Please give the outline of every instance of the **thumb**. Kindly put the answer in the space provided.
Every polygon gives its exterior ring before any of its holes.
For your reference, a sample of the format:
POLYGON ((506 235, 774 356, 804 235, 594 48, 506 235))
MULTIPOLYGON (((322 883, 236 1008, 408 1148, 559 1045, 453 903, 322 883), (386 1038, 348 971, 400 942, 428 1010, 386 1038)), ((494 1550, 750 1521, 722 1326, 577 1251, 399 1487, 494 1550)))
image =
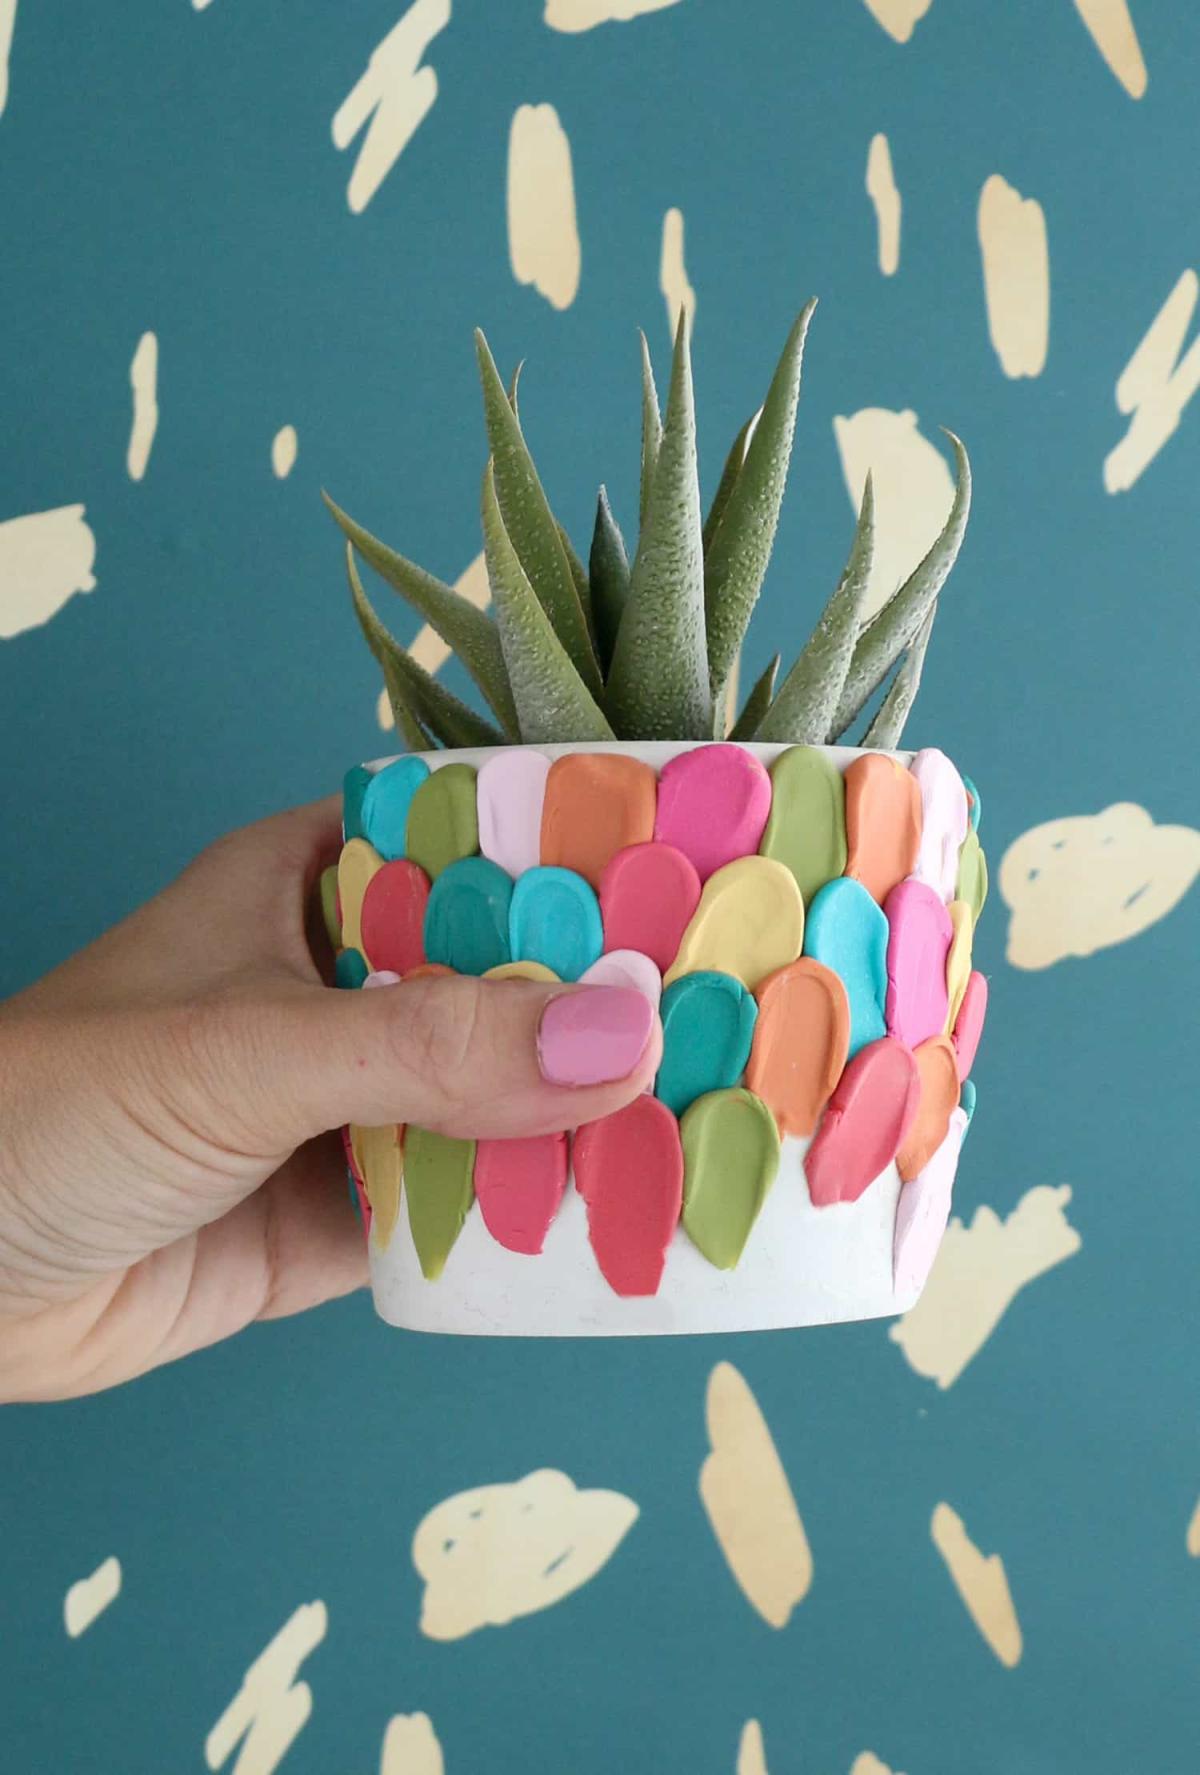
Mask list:
POLYGON ((280 1153, 325 1130, 350 1122, 370 1127, 400 1121, 461 1138, 516 1137, 569 1129, 615 1111, 652 1086, 661 1053, 661 1034, 655 1009, 642 992, 619 986, 550 986, 514 979, 487 982, 469 977, 423 977, 377 990, 354 992, 298 985, 263 1008, 247 1033, 261 1060, 248 1065, 243 1043, 231 1044, 223 1094, 235 1093, 240 1121, 249 1111, 258 1136, 280 1153))

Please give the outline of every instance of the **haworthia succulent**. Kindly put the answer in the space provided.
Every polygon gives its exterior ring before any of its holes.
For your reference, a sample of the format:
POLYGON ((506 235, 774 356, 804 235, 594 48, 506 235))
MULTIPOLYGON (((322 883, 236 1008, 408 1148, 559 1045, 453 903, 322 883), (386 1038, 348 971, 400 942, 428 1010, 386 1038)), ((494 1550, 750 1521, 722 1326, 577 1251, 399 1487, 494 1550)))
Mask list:
POLYGON ((409 685, 394 668, 391 656, 378 659, 396 729, 410 751, 421 752, 434 749, 433 737, 426 733, 419 720, 409 685))
POLYGON ((519 425, 482 332, 476 330, 476 344, 497 497, 505 527, 525 573, 575 669, 595 696, 602 687, 585 614, 562 538, 519 425))
POLYGON ((342 531, 366 562, 421 615, 458 655, 508 734, 517 736, 516 713, 497 626, 490 616, 479 610, 455 590, 384 545, 349 517, 327 494, 322 497, 342 531))
POLYGON ((794 323, 748 446, 742 470, 737 477, 705 559, 705 593, 710 677, 714 699, 718 701, 731 671, 761 588, 772 548, 791 453, 805 339, 815 302, 810 300, 794 323))
POLYGON ((808 745, 825 743, 839 704, 846 676, 859 634, 859 616, 869 580, 874 552, 874 502, 872 478, 868 473, 851 550, 839 582, 809 640, 786 677, 773 704, 760 723, 758 737, 763 740, 808 745))
POLYGON ((639 522, 645 525, 662 432, 658 400, 648 343, 644 334, 639 332, 641 351, 642 397, 642 424, 639 522))
POLYGON ((861 742, 863 747, 884 750, 895 750, 901 746, 905 724, 919 690, 924 661, 937 610, 935 601, 915 639, 909 648, 888 692, 861 742))
POLYGON ((947 523, 922 561, 881 610, 862 631, 854 651, 828 738, 837 737, 851 724, 903 651, 911 645, 957 558, 968 519, 971 499, 971 474, 967 454, 960 440, 947 430, 956 461, 956 492, 947 523))
POLYGON ((347 543, 347 570, 355 609, 369 646, 380 664, 399 729, 413 749, 422 749, 426 732, 443 745, 457 747, 502 745, 505 737, 499 729, 478 714, 434 679, 384 626, 369 603, 356 568, 352 547, 347 543))
POLYGON ((607 709, 620 736, 650 739, 708 738, 712 733, 712 708, 705 641, 704 576, 694 414, 687 315, 682 311, 677 332, 670 391, 648 508, 631 574, 629 594, 619 628, 607 689, 607 709))
POLYGON ((703 544, 706 554, 722 518, 730 496, 743 467, 750 438, 761 414, 760 408, 742 427, 734 441, 725 462, 720 480, 703 527, 703 544))
POLYGON ((519 411, 519 384, 524 365, 524 360, 520 360, 514 369, 507 393, 510 406, 519 424, 520 420, 519 411))
POLYGON ((728 737, 734 741, 749 741, 757 738, 759 726, 772 701, 776 676, 780 662, 780 655, 776 654, 754 685, 728 737))
POLYGON ((594 656, 598 658, 596 650, 596 630, 588 572, 576 552, 565 529, 559 524, 559 534, 575 585, 578 598, 583 609, 594 656))
POLYGON ((589 559, 589 569, 593 611, 602 666, 606 671, 610 665, 621 618, 629 592, 630 570, 624 539, 611 510, 604 486, 599 489, 596 517, 589 559))
POLYGON ((482 513, 487 566, 501 639, 510 675, 522 742, 539 744, 559 741, 612 740, 613 731, 566 653, 532 587, 504 523, 498 497, 493 464, 489 461, 483 484, 482 513))

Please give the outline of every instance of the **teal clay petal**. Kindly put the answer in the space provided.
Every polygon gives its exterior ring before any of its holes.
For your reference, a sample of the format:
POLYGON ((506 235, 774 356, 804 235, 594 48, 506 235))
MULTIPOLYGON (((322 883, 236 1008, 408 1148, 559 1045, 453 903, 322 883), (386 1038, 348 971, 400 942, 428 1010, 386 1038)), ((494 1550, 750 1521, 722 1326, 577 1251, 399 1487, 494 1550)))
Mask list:
POLYGON ((757 1013, 756 1003, 740 980, 716 971, 700 971, 680 978, 664 992, 661 1003, 663 1055, 655 1087, 656 1096, 676 1115, 682 1115, 700 1096, 736 1085, 749 1059, 757 1013))
POLYGON ((469 857, 450 864, 433 883, 425 915, 424 944, 427 961, 449 967, 458 973, 479 976, 511 959, 508 937, 510 905, 513 893, 512 879, 496 864, 480 857, 469 857))
POLYGON ((433 1282, 441 1275, 474 1200, 473 1178, 476 1150, 474 1141, 454 1139, 409 1125, 404 1143, 404 1193, 407 1199, 410 1230, 424 1278, 433 1282))
POLYGON ((405 857, 406 834, 411 804, 419 788, 430 776, 429 766, 420 758, 408 756, 396 760, 373 775, 363 794, 361 817, 365 838, 386 861, 405 857))
POLYGON ((599 957, 603 948, 603 929, 598 898, 588 882, 572 870, 548 865, 526 871, 514 886, 509 919, 509 936, 512 959, 537 961, 550 968, 562 981, 576 981, 599 957))
POLYGON ((972 779, 963 774, 962 780, 968 794, 969 802, 969 814, 970 824, 973 830, 979 831, 981 816, 981 802, 979 793, 972 779))
POLYGON ((837 973, 847 992, 851 1021, 848 1059, 852 1059, 862 1049, 886 1035, 887 951, 890 927, 882 909, 862 884, 847 877, 829 883, 818 892, 809 908, 805 930, 804 953, 837 973))
POLYGON ((406 826, 406 855, 434 881, 452 862, 477 854, 479 847, 476 780, 476 769, 462 762, 437 768, 418 788, 411 801, 406 826))
POLYGON ((759 852, 784 864, 792 872, 807 907, 822 886, 843 875, 847 860, 843 775, 826 753, 814 747, 793 747, 782 753, 771 766, 772 804, 759 852))
POLYGON ((369 971, 365 960, 361 953, 355 948, 342 949, 337 955, 335 962, 335 984, 340 989, 359 989, 367 977, 369 971))
POLYGON ((971 1080, 967 1080, 962 1083, 959 1107, 966 1116, 966 1125, 963 1131, 963 1140, 972 1125, 977 1103, 977 1092, 975 1083, 971 1080))
POLYGON ((684 1157, 684 1195, 682 1223, 693 1243, 714 1266, 727 1271, 735 1268, 779 1169, 781 1142, 774 1116, 763 1102, 745 1089, 715 1091, 696 1100, 682 1117, 681 1134, 684 1157))
POLYGON ((372 780, 372 773, 360 764, 347 771, 343 780, 343 842, 355 837, 366 837, 362 819, 363 799, 372 780))

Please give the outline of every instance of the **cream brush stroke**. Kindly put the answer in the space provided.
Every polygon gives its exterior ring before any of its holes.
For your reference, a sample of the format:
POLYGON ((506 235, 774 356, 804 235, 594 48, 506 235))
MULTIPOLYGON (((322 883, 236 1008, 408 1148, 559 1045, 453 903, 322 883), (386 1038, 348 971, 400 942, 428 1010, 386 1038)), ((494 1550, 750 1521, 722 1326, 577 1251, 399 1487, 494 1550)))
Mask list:
POLYGON ((736 1775, 768 1775, 762 1731, 758 1720, 751 1719, 745 1723, 740 1737, 736 1769, 736 1775))
POLYGON ((700 1471, 699 1491, 714 1534, 732 1574, 751 1606, 771 1627, 782 1630, 812 1583, 813 1563, 807 1537, 786 1474, 765 1419, 749 1385, 732 1363, 720 1362, 712 1369, 707 1390, 706 1412, 710 1451, 700 1471))
POLYGON ((209 1770, 220 1770, 240 1744, 230 1775, 274 1775, 311 1714, 312 1694, 308 1684, 297 1681, 301 1665, 326 1636, 328 1620, 324 1602, 317 1601, 298 1607, 245 1674, 238 1692, 210 1731, 205 1744, 205 1759, 209 1770))
POLYGON ((1076 8, 1109 68, 1131 97, 1137 100, 1144 96, 1148 85, 1148 74, 1127 0, 1075 0, 1076 8))
POLYGON ((608 22, 626 22, 678 3, 678 0, 546 0, 544 22, 549 28, 565 33, 580 33, 608 22))
POLYGON ((934 1510, 931 1525, 931 1537, 967 1610, 979 1632, 999 1662, 1007 1668, 1014 1668, 1022 1656, 1022 1636, 1003 1561, 998 1554, 984 1556, 969 1537, 962 1519, 947 1502, 940 1502, 934 1510))
POLYGON ((1194 1557, 1200 1557, 1200 1501, 1198 1501, 1188 1526, 1186 1540, 1187 1552, 1194 1557))
POLYGON ((298 453, 298 437, 295 427, 289 424, 279 428, 272 441, 271 450, 271 459, 273 474, 279 479, 286 479, 294 468, 298 453))
POLYGON ((886 134, 880 132, 873 137, 869 147, 866 176, 866 189, 875 210, 877 229, 878 268, 884 276, 893 276, 899 267, 902 208, 901 196, 895 181, 889 143, 886 134))
POLYGON ((921 432, 915 411, 867 407, 850 415, 834 417, 834 430, 846 487, 857 518, 868 471, 873 475, 877 543, 861 619, 866 621, 880 609, 923 558, 943 528, 954 499, 954 483, 950 468, 940 450, 921 432))
POLYGON ((1110 495, 1130 490, 1178 428, 1183 411, 1200 387, 1200 335, 1183 353, 1200 293, 1200 282, 1194 269, 1184 271, 1115 385, 1117 409, 1132 420, 1125 436, 1106 457, 1103 469, 1104 484, 1110 495))
POLYGON ((110 1556, 89 1576, 71 1585, 64 1598, 64 1626, 69 1637, 76 1638, 86 1631, 95 1621, 119 1596, 122 1584, 122 1569, 118 1557, 110 1556))
POLYGON ((347 197, 351 212, 360 213, 370 202, 433 105, 438 94, 438 77, 432 67, 422 66, 422 60, 434 38, 449 24, 452 0, 417 0, 371 54, 366 70, 336 112, 332 122, 332 139, 338 150, 346 150, 366 124, 366 131, 348 184, 347 197))
POLYGON ((1006 959, 1022 970, 1041 970, 1070 957, 1083 958, 1137 936, 1168 915, 1190 890, 1200 872, 1200 832, 1181 825, 1157 825, 1147 810, 1132 804, 1116 804, 1096 814, 1069 817, 1041 824, 1017 838, 1004 854, 999 871, 1000 893, 1011 910, 1006 959))
POLYGON ((548 104, 518 106, 510 126, 507 179, 507 224, 511 267, 517 283, 534 287, 555 309, 564 310, 574 301, 580 282, 581 256, 570 145, 554 105, 548 104))
POLYGON ((192 0, 193 9, 198 11, 207 9, 213 0, 192 0))
MULTIPOLYGON (((411 657, 432 675, 436 673, 450 656, 452 650, 432 627, 426 623, 418 633, 408 650, 411 657)), ((491 601, 491 590, 487 575, 485 555, 481 552, 472 561, 455 582, 455 590, 478 609, 486 609, 491 601)), ((394 718, 385 688, 378 697, 377 716, 379 727, 386 731, 394 728, 394 718)))
POLYGON ((1045 214, 1036 199, 1025 198, 998 173, 987 178, 980 193, 977 220, 990 339, 1005 374, 1011 378, 1039 376, 1044 368, 1048 350, 1050 318, 1050 266, 1045 214))
POLYGON ((1079 1252, 1083 1241, 1065 1214, 1072 1195, 1069 1185, 1032 1187, 1004 1220, 986 1205, 977 1209, 969 1227, 956 1217, 950 1221, 926 1288, 915 1306, 888 1330, 890 1339, 898 1345, 913 1371, 945 1390, 952 1386, 987 1342, 1018 1295, 1029 1284, 1079 1252))
POLYGON ((930 9, 934 0, 864 0, 865 5, 884 30, 898 43, 905 44, 910 41, 916 26, 930 9))
POLYGON ((127 451, 127 471, 131 480, 139 482, 144 478, 157 429, 159 416, 157 400, 158 344, 156 335, 148 330, 140 338, 130 366, 130 379, 133 402, 131 430, 127 451))
POLYGON ((696 293, 688 278, 685 265, 684 218, 681 209, 672 206, 664 215, 660 260, 660 289, 666 304, 669 331, 674 338, 681 308, 686 311, 690 323, 694 318, 696 307, 696 293))
POLYGON ((893 1770, 871 1751, 865 1751, 856 1758, 849 1775, 893 1775, 893 1770))
POLYGON ((85 519, 85 505, 78 504, 20 516, 0 523, 0 639, 7 639, 48 622, 75 594, 93 591, 97 582, 92 571, 96 552, 95 538, 85 519))
POLYGON ((419 1629, 438 1642, 456 1640, 487 1626, 506 1626, 517 1619, 555 1605, 591 1580, 607 1563, 638 1517, 637 1504, 617 1491, 581 1490, 565 1472, 541 1469, 516 1482, 495 1484, 452 1496, 433 1508, 416 1528, 412 1551, 414 1565, 425 1583, 419 1629))
POLYGON ((379 1775, 444 1775, 444 1761, 442 1749, 429 1716, 423 1713, 394 1716, 388 1724, 382 1748, 379 1775))
POLYGON ((9 87, 9 66, 11 47, 15 26, 17 0, 0 0, 0 116, 2 116, 6 105, 9 87))

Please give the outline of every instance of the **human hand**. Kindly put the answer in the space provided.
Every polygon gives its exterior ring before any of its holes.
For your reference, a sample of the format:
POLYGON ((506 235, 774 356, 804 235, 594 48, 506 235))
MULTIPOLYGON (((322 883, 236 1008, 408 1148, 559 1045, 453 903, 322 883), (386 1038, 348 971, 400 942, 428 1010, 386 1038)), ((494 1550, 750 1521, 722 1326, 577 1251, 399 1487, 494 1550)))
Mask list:
POLYGON ((159 896, 0 1011, 0 1400, 52 1399, 103 1389, 232 1334, 253 1321, 294 1313, 362 1286, 367 1277, 365 1245, 348 1198, 339 1126, 404 1122, 460 1137, 512 1137, 566 1129, 616 1110, 652 1083, 662 1041, 649 1003, 628 990, 427 977, 371 992, 330 990, 332 956, 312 912, 316 877, 340 846, 339 807, 333 799, 269 819, 216 842, 159 896))

